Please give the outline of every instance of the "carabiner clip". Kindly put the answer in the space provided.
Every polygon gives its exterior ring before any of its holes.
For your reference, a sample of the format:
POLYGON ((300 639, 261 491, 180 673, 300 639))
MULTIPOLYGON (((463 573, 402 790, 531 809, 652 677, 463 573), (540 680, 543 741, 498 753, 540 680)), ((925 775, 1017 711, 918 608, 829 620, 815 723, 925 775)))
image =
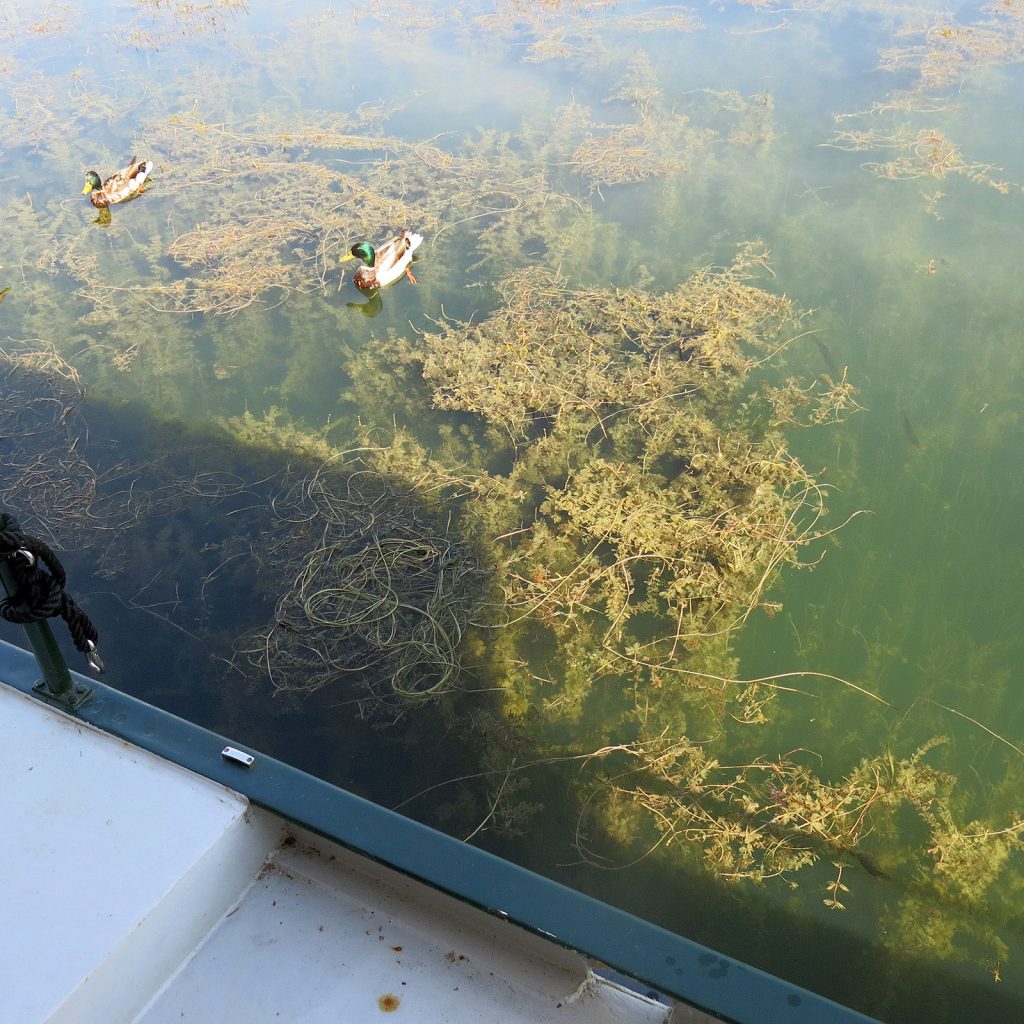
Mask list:
POLYGON ((101 674, 105 672, 105 666, 103 661, 99 654, 95 644, 91 640, 86 641, 87 649, 84 653, 88 664, 94 672, 101 674))

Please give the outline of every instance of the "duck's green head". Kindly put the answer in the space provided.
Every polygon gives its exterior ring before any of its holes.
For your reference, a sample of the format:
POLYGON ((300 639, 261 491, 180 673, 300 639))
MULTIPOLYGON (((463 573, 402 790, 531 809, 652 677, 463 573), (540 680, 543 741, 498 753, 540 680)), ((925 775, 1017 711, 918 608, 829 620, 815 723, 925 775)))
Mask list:
POLYGON ((363 260, 367 266, 373 267, 375 260, 375 251, 372 245, 367 242, 361 242, 356 244, 351 248, 350 252, 341 258, 341 263, 354 258, 363 260))
POLYGON ((101 179, 97 172, 93 171, 89 171, 86 176, 86 181, 85 186, 82 191, 82 194, 87 194, 94 189, 99 189, 102 183, 101 179))

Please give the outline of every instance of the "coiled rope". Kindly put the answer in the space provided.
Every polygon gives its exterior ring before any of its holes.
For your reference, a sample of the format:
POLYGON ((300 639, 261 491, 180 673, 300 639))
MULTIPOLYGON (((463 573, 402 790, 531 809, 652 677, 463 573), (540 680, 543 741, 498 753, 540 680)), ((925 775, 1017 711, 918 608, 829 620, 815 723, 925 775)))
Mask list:
POLYGON ((0 619, 23 625, 59 615, 66 622, 76 648, 83 653, 93 671, 102 672, 104 667, 96 649, 98 634, 89 618, 65 590, 66 576, 63 566, 52 550, 43 542, 22 533, 14 516, 0 516, 0 559, 6 559, 16 583, 16 592, 0 601, 0 619))

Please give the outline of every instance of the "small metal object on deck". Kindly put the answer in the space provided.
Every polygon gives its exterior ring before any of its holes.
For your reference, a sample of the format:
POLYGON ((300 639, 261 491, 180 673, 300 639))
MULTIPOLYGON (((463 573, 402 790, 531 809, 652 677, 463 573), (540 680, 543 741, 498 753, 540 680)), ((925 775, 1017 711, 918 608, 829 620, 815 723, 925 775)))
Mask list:
POLYGON ((255 760, 254 756, 243 751, 227 745, 222 751, 222 757, 227 760, 237 763, 247 768, 252 766, 255 760))

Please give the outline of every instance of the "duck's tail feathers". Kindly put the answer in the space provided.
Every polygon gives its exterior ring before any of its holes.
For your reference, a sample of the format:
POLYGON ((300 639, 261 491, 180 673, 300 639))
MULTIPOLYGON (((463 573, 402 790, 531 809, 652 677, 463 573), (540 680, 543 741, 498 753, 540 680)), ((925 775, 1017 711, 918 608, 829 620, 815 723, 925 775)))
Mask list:
POLYGON ((149 159, 139 161, 134 157, 130 166, 130 177, 137 185, 141 185, 148 177, 152 171, 153 165, 149 159))

